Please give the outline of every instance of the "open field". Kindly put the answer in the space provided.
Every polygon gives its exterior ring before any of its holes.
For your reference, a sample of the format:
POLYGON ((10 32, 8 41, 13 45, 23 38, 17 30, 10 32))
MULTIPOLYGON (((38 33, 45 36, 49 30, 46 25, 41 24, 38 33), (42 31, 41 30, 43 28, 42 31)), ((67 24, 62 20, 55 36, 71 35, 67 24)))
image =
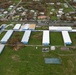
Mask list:
POLYGON ((6 32, 5 31, 1 33, 0 36, 0 41, 2 39, 6 32))
POLYGON ((32 32, 32 33, 30 37, 29 44, 32 45, 42 45, 42 32, 32 32))
POLYGON ((6 46, 3 52, 0 56, 0 61, 1 59, 0 66, 0 74, 3 75, 22 75, 20 74, 27 75, 51 75, 49 74, 54 75, 75 75, 76 73, 76 65, 75 67, 76 63, 75 64, 76 60, 76 51, 71 50, 67 51, 62 51, 59 49, 54 50, 56 51, 51 51, 47 53, 42 53, 42 47, 38 47, 37 51, 35 48, 35 46, 31 47, 23 47, 17 51, 14 51, 10 46, 6 46), (47 57, 54 57, 58 58, 57 57, 61 59, 61 65, 47 64, 44 63, 44 58, 45 58, 47 57))
POLYGON ((13 0, 14 3, 17 3, 21 0, 13 0))
POLYGON ((48 30, 50 28, 47 26, 39 26, 41 27, 37 27, 34 29, 39 30, 48 30))
MULTIPOLYGON (((14 32, 8 41, 5 45, 6 45, 3 51, 0 55, 0 75, 76 75, 76 33, 69 33, 72 41, 73 42, 72 45, 64 47, 64 43, 63 38, 61 32, 49 32, 50 36, 50 45, 48 46, 42 46, 43 31, 32 31, 29 41, 27 45, 23 45, 21 42, 21 40, 24 34, 24 31, 14 31, 14 32), (57 65, 58 64, 45 64, 44 58, 59 58, 61 60, 61 64, 57 65), (42 52, 42 50, 47 47, 49 52, 42 52), (51 50, 51 46, 57 46, 54 48, 56 48, 55 50, 51 50), (67 48, 66 50, 60 50, 63 48, 67 48)), ((64 13, 60 19, 62 20, 65 20, 66 14, 74 11, 69 7, 67 9, 64 5, 64 0, 41 0, 43 1, 42 3, 38 2, 33 2, 30 0, 22 0, 22 1, 17 7, 14 11, 16 12, 12 14, 14 15, 9 15, 8 20, 7 22, 4 21, 0 23, 1 25, 6 23, 7 24, 7 28, 4 29, 6 30, 13 29, 16 24, 18 23, 22 24, 26 24, 28 21, 33 20, 39 20, 38 17, 42 15, 45 16, 47 16, 47 18, 42 21, 44 21, 48 20, 54 21, 59 19, 57 16, 59 10, 62 9, 64 13), (58 2, 62 2, 58 5, 57 4, 58 2), (49 3, 53 3, 54 1, 54 4, 49 4, 49 3), (47 1, 51 1, 49 2, 47 3, 47 1), (12 24, 14 25, 9 25, 12 24), (20 22, 21 21, 23 22, 20 22)), ((8 10, 9 6, 12 5, 16 6, 20 0, 12 0, 12 4, 10 4, 6 7, 5 5, 4 11, 8 11, 8 13, 12 10, 8 10)), ((36 27, 36 30, 49 30, 49 26, 47 25, 46 26, 36 27)), ((4 30, 0 35, 0 40, 1 40, 3 36, 4 36, 6 32, 4 30)), ((6 13, 6 15, 4 17, 8 15, 6 13)), ((72 16, 73 18, 72 14, 70 17, 72 16)), ((76 18, 76 15, 74 15, 75 16, 76 18)), ((3 13, 2 11, 1 13, 3 13)), ((51 23, 53 23, 52 21, 51 23)), ((48 24, 50 23, 46 23, 48 24)))
POLYGON ((59 32, 50 32, 50 45, 63 45, 64 42, 63 41, 62 34, 59 32))
POLYGON ((72 41, 72 45, 75 46, 76 46, 76 33, 74 32, 68 34, 70 34, 70 37, 72 41))

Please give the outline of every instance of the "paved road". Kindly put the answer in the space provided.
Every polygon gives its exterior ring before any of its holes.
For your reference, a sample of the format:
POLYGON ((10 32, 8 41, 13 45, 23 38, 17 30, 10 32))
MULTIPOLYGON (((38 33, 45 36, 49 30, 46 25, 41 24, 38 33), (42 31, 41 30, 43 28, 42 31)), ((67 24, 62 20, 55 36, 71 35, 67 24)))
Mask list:
POLYGON ((67 0, 64 0, 72 9, 75 13, 75 9, 69 4, 67 0))

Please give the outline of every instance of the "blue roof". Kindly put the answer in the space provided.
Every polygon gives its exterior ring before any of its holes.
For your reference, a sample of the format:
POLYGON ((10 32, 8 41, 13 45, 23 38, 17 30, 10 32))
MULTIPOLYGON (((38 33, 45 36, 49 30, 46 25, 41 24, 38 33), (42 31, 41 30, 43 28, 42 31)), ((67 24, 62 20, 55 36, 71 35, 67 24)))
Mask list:
POLYGON ((61 64, 61 62, 59 58, 45 58, 45 63, 48 64, 61 64))

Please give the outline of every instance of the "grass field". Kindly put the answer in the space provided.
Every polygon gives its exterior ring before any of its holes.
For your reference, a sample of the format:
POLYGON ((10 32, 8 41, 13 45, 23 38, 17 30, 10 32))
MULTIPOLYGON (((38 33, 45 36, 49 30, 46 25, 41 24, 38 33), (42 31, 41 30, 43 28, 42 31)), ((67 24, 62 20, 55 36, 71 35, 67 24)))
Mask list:
POLYGON ((76 33, 74 32, 68 34, 70 34, 70 37, 72 41, 72 45, 75 46, 76 46, 76 33))
POLYGON ((4 30, 0 35, 0 41, 2 39, 6 32, 4 30))
POLYGON ((30 37, 29 44, 32 45, 42 45, 42 32, 32 32, 32 33, 30 37))
POLYGON ((50 45, 63 45, 64 42, 63 41, 62 36, 60 32, 50 32, 50 45))
POLYGON ((22 47, 20 50, 16 51, 12 50, 12 48, 8 46, 6 46, 3 52, 0 56, 0 74, 3 75, 22 75, 20 74, 25 75, 76 75, 76 51, 71 50, 67 51, 62 51, 59 49, 54 50, 56 51, 51 51, 47 53, 42 53, 42 47, 38 47, 37 51, 35 48, 35 46, 31 47, 22 47), (44 58, 45 58, 48 57, 53 57, 60 58, 61 60, 61 65, 47 64, 44 63, 44 58))
POLYGON ((48 30, 50 28, 47 26, 39 26, 41 27, 36 27, 36 30, 48 30))
POLYGON ((9 26, 6 28, 4 29, 10 30, 8 29, 13 29, 15 27, 13 26, 9 26))

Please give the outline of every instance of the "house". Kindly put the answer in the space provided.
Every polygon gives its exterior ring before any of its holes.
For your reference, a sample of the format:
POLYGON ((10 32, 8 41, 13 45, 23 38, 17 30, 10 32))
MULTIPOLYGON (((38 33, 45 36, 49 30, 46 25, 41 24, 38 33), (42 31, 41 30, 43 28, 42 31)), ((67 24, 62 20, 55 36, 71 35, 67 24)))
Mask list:
POLYGON ((76 0, 73 0, 73 2, 76 2, 76 0))

